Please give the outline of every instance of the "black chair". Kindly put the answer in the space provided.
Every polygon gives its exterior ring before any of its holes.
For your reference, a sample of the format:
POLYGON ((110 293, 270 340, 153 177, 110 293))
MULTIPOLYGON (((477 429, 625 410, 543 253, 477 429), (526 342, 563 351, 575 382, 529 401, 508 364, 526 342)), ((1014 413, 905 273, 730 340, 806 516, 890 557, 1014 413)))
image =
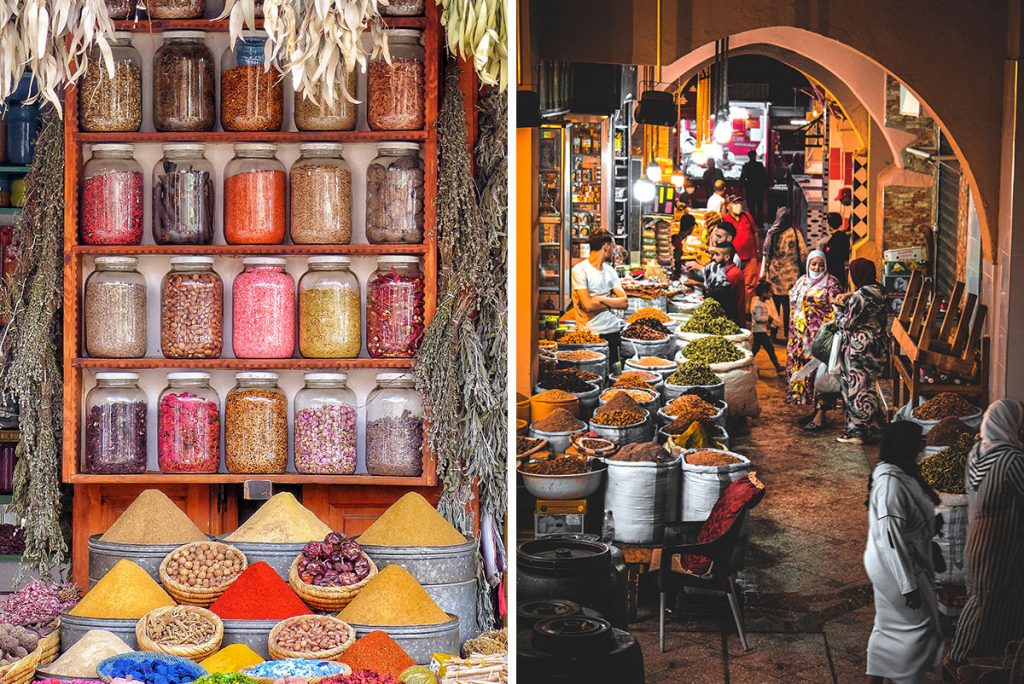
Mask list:
POLYGON ((736 589, 736 572, 731 566, 732 556, 750 509, 759 504, 760 496, 743 507, 725 532, 714 541, 697 544, 696 538, 704 522, 699 521, 670 523, 666 525, 660 566, 657 577, 660 594, 659 619, 659 644, 661 652, 665 652, 665 623, 666 599, 668 591, 678 591, 690 587, 725 594, 728 598, 741 643, 745 651, 749 651, 736 589), (707 575, 700 576, 672 570, 672 563, 674 556, 687 554, 705 556, 714 563, 707 575))

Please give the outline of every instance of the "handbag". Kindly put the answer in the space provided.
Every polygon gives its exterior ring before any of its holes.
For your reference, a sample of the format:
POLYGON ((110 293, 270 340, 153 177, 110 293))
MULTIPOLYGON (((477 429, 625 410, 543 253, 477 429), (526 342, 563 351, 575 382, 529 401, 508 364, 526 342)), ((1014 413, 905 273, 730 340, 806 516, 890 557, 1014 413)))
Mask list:
POLYGON ((812 356, 824 364, 828 364, 830 360, 832 350, 833 340, 838 331, 838 323, 834 321, 829 322, 821 325, 812 343, 811 350, 812 356))

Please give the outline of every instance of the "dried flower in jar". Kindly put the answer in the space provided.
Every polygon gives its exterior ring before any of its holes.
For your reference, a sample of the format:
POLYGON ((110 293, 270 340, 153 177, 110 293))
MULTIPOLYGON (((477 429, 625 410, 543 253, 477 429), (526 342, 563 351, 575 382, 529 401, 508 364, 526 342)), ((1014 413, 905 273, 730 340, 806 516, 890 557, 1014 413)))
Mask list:
POLYGON ((372 475, 417 477, 422 474, 423 423, 421 417, 404 409, 400 416, 385 416, 368 422, 366 428, 366 462, 368 472, 372 475))
POLYGON ((298 411, 295 415, 295 469, 301 473, 330 474, 342 475, 355 473, 357 460, 356 449, 356 413, 353 407, 333 403, 315 406, 298 411))
POLYGON ((192 392, 183 390, 165 394, 160 400, 158 411, 158 460, 161 473, 216 473, 219 467, 220 419, 219 405, 192 392))
POLYGON ((420 346, 424 331, 424 281, 422 275, 408 275, 395 270, 378 273, 368 286, 367 305, 367 326, 366 341, 369 354, 373 357, 412 357, 420 346))
POLYGON ((86 421, 85 466, 91 473, 134 474, 145 472, 147 460, 147 424, 146 420, 147 406, 145 401, 114 401, 97 404, 89 410, 86 421))

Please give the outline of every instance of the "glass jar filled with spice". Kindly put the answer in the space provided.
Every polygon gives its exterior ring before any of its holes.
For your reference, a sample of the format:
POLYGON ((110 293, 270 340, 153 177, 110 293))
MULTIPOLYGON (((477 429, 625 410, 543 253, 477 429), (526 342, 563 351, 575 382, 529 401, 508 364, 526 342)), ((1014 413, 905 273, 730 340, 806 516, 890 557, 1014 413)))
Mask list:
POLYGON ((368 282, 366 308, 366 344, 370 356, 376 358, 398 357, 407 358, 414 356, 422 340, 424 329, 424 279, 420 270, 418 256, 383 256, 378 259, 378 267, 368 282))
POLYGON ((350 167, 343 157, 343 145, 335 143, 307 143, 299 146, 301 157, 292 165, 289 178, 291 195, 290 214, 290 235, 294 244, 350 244, 352 231, 352 188, 350 167))
POLYGON ((425 124, 425 53, 422 43, 422 32, 410 29, 391 29, 386 32, 391 60, 389 65, 382 54, 371 59, 368 66, 367 85, 367 123, 372 130, 421 130, 425 124))
POLYGON ((154 107, 153 114, 154 126, 158 132, 187 132, 212 131, 216 123, 216 110, 215 103, 216 89, 215 58, 204 42, 205 33, 199 31, 170 31, 163 34, 164 42, 154 55, 153 70, 154 107))
POLYGON ((243 272, 234 279, 232 290, 232 347, 236 358, 291 358, 295 342, 295 284, 293 278, 285 271, 286 259, 278 257, 248 257, 243 260, 243 272))
POLYGON ((318 256, 307 259, 308 269, 299 282, 299 327, 298 338, 300 354, 307 358, 356 358, 361 350, 361 304, 359 282, 350 269, 350 258, 343 256, 318 256))
POLYGON ((284 473, 287 467, 288 451, 288 419, 286 394, 278 387, 278 374, 271 372, 246 372, 236 374, 236 385, 227 395, 225 409, 225 464, 228 472, 265 474, 284 473))
POLYGON ((283 88, 281 74, 273 67, 265 68, 264 61, 266 39, 253 32, 245 32, 236 42, 234 49, 226 48, 221 61, 221 125, 225 131, 277 131, 281 129, 283 118, 283 88))
POLYGON ((143 227, 143 177, 142 168, 134 158, 132 144, 101 144, 93 146, 91 158, 84 166, 80 210, 81 236, 82 243, 88 245, 136 245, 141 243, 143 227))
MULTIPOLYGON (((342 89, 342 84, 336 84, 333 101, 329 103, 322 95, 310 97, 302 90, 295 91, 293 116, 296 128, 300 131, 354 131, 357 123, 357 103, 346 97, 342 89)), ((346 77, 344 86, 351 99, 356 99, 357 76, 354 68, 346 77)))
POLYGON ((138 374, 130 372, 104 372, 96 374, 96 385, 86 396, 85 465, 86 472, 101 474, 138 474, 146 471, 147 459, 147 396, 138 386, 138 374))
POLYGON ((224 194, 224 229, 225 239, 228 244, 280 244, 284 242, 286 230, 286 168, 277 158, 277 145, 261 143, 247 143, 234 145, 235 155, 225 168, 224 194))
POLYGON ((367 168, 366 222, 365 226, 367 239, 370 244, 394 243, 417 244, 423 241, 424 209, 424 169, 418 143, 380 143, 378 155, 367 168))
POLYGON ((79 126, 81 130, 91 132, 132 132, 140 130, 142 121, 142 71, 140 53, 132 46, 129 33, 116 32, 109 49, 113 60, 113 77, 109 71, 98 47, 91 52, 88 66, 82 77, 79 93, 79 126))
POLYGON ((376 375, 377 386, 368 397, 366 411, 366 465, 369 475, 417 477, 422 474, 423 417, 422 398, 415 388, 414 376, 409 373, 381 373, 376 375))
POLYGON ((168 385, 160 396, 158 408, 158 464, 162 473, 216 473, 219 467, 220 419, 219 395, 210 386, 210 374, 203 372, 178 372, 167 374, 168 385))
POLYGON ((223 339, 223 285, 221 277, 213 270, 213 258, 204 256, 180 256, 170 258, 171 270, 164 276, 161 286, 161 348, 165 358, 194 359, 217 358, 221 355, 223 339))
POLYGON ((202 18, 206 7, 206 0, 146 0, 147 11, 150 19, 193 19, 202 18))
POLYGON ((175 143, 163 145, 163 158, 154 166, 152 199, 153 237, 157 244, 205 245, 213 243, 214 231, 214 205, 213 166, 205 157, 205 144, 175 143))
POLYGON ((140 358, 146 355, 147 343, 147 328, 146 323, 147 299, 145 278, 138 272, 136 257, 96 257, 95 269, 86 280, 84 291, 84 338, 86 351, 89 356, 100 358, 140 358))
POLYGON ((294 413, 294 456, 296 472, 315 474, 346 475, 355 473, 357 464, 356 397, 347 386, 347 375, 343 373, 317 373, 304 374, 305 386, 295 396, 293 409, 294 413))

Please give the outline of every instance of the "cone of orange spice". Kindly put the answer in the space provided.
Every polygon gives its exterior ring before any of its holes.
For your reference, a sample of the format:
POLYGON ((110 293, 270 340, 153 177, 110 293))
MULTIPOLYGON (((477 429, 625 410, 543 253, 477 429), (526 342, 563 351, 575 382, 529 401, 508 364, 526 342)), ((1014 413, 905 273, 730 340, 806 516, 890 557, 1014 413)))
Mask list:
POLYGON ((339 657, 340 661, 350 666, 353 672, 367 670, 383 674, 389 674, 398 678, 404 670, 416 664, 404 649, 387 634, 383 631, 377 630, 370 632, 358 640, 339 657))

